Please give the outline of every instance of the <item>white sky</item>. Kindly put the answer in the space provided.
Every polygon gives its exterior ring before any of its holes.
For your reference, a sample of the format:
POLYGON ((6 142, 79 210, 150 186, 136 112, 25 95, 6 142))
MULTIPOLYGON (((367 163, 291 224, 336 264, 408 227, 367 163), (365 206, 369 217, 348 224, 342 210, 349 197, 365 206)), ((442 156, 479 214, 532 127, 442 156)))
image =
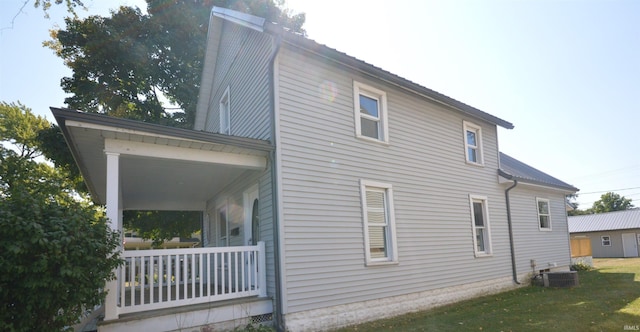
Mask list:
MULTIPOLYGON (((633 200, 640 207, 640 150, 637 132, 640 127, 640 1, 590 1, 584 0, 562 1, 384 0, 286 0, 287 7, 296 12, 305 12, 308 17, 304 26, 309 38, 365 61, 513 123, 514 130, 499 129, 500 150, 526 163, 581 189, 579 198, 580 208, 587 208, 606 191, 614 191, 633 200)), ((16 18, 11 28, 11 21, 25 0, 0 0, 0 101, 12 102, 19 101, 51 120, 48 106, 64 106, 64 94, 59 85, 60 79, 71 74, 53 52, 40 46, 48 38, 48 30, 55 25, 65 27, 62 17, 65 13, 63 6, 53 6, 50 20, 44 19, 41 9, 34 9, 30 2, 16 18)), ((88 0, 89 14, 108 15, 108 9, 119 3, 146 6, 143 0, 113 1, 88 0)))

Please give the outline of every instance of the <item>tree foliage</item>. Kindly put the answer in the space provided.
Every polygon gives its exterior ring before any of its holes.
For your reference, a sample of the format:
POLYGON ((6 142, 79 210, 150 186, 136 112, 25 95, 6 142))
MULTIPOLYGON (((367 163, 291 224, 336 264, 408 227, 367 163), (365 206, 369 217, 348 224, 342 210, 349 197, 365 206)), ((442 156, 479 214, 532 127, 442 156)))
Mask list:
MULTIPOLYGON (((0 144, 0 331, 55 331, 74 324, 86 309, 92 308, 103 300, 105 295, 103 291, 105 281, 113 278, 112 270, 120 264, 120 258, 113 254, 119 243, 119 235, 108 228, 102 213, 79 193, 75 189, 75 184, 64 170, 36 160, 34 156, 39 154, 38 143, 31 137, 27 140, 5 133, 1 141, 25 142, 21 148, 13 149, 0 144)), ((32 134, 39 128, 49 128, 47 120, 36 121, 28 108, 18 104, 0 103, 0 115, 21 115, 0 123, 3 132, 19 134, 30 125, 32 134)))
POLYGON ((600 196, 600 200, 594 202, 592 207, 593 213, 603 213, 615 211, 625 210, 633 208, 632 200, 618 194, 612 192, 608 192, 600 196))
POLYGON ((213 6, 232 8, 264 17, 294 31, 303 32, 304 14, 294 15, 282 7, 283 1, 265 0, 147 0, 147 14, 143 14, 139 8, 122 7, 112 12, 110 17, 92 16, 85 19, 66 18, 66 29, 52 31, 53 40, 45 44, 53 49, 73 71, 73 75, 62 79, 62 89, 72 95, 64 100, 70 108, 167 125, 191 128, 193 124, 203 62, 210 11, 213 6), (166 110, 163 105, 163 97, 178 106, 179 110, 166 110))
POLYGON ((171 239, 174 237, 187 238, 191 238, 192 234, 201 230, 201 212, 197 211, 123 211, 123 219, 124 227, 131 231, 135 231, 137 235, 145 239, 151 239, 154 247, 160 246, 163 242, 171 239))
POLYGON ((45 13, 45 17, 49 18, 48 17, 48 11, 51 7, 53 3, 57 5, 64 3, 67 7, 67 11, 76 17, 76 7, 85 8, 84 4, 82 0, 34 0, 34 7, 36 8, 41 7, 45 13))

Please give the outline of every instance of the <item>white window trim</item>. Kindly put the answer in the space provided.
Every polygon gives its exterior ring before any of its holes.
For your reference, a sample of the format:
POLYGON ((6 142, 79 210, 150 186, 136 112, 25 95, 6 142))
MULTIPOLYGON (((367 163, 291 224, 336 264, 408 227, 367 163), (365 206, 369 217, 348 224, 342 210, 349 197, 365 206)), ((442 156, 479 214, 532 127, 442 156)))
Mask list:
POLYGON ((537 219, 538 227, 540 231, 552 231, 551 207, 550 200, 548 199, 536 197, 536 206, 535 206, 537 214, 537 219), (547 228, 542 228, 540 224, 540 217, 541 215, 539 209, 539 202, 541 201, 546 202, 549 210, 548 212, 549 227, 547 228))
POLYGON ((353 80, 353 85, 354 93, 353 97, 354 101, 354 110, 355 132, 356 137, 369 141, 374 142, 388 144, 389 139, 388 134, 387 107, 387 101, 386 92, 353 80), (379 118, 375 120, 380 121, 380 136, 378 139, 362 135, 361 130, 361 116, 370 119, 376 119, 360 113, 360 99, 359 97, 361 94, 374 99, 378 100, 380 109, 379 110, 379 118))
POLYGON ((601 237, 601 245, 605 247, 611 247, 612 245, 611 241, 611 237, 608 235, 604 235, 602 236, 601 237), (609 239, 607 241, 610 243, 607 245, 603 242, 605 242, 605 237, 609 239))
POLYGON ((491 233, 488 198, 485 196, 469 194, 469 198, 471 221, 472 232, 473 238, 473 245, 474 253, 475 257, 488 257, 493 256, 492 248, 491 233), (476 201, 480 201, 482 202, 485 226, 486 233, 485 244, 485 251, 478 251, 477 246, 476 230, 474 208, 473 203, 476 201))
POLYGON ((363 223, 363 229, 365 248, 365 266, 392 264, 398 264, 397 238, 396 240, 395 216, 393 200, 393 195, 392 186, 389 184, 373 181, 361 179, 360 181, 361 203, 363 223), (367 209, 366 196, 367 188, 380 190, 384 190, 387 203, 386 209, 387 217, 387 242, 385 245, 387 246, 388 254, 386 258, 371 258, 370 250, 367 209))
POLYGON ((466 163, 472 165, 480 166, 484 166, 483 149, 482 128, 478 125, 467 121, 463 121, 463 135, 465 159, 466 163), (476 138, 477 144, 475 148, 477 152, 477 162, 470 161, 468 149, 469 151, 469 146, 467 139, 467 131, 472 131, 476 133, 476 138))
POLYGON ((219 107, 220 133, 222 134, 231 135, 231 114, 230 89, 228 85, 225 91, 220 99, 219 103, 219 107))
POLYGON ((218 201, 216 205, 215 212, 215 217, 216 237, 215 242, 217 247, 225 247, 230 245, 230 225, 229 218, 230 220, 228 201, 227 199, 223 199, 218 201), (224 236, 222 235, 220 218, 219 218, 221 210, 225 210, 226 220, 226 233, 224 236), (227 243, 222 243, 223 240, 227 243))

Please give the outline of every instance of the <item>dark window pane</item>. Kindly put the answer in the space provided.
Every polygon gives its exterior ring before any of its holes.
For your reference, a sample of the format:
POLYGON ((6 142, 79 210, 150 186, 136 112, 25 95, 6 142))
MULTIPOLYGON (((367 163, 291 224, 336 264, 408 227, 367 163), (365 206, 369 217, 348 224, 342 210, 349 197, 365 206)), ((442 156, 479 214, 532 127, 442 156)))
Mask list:
POLYGON ((378 100, 362 95, 359 96, 360 100, 360 112, 377 118, 379 117, 378 102, 378 100))
POLYGON ((375 121, 369 119, 361 118, 361 135, 364 136, 379 139, 379 122, 375 121))
POLYGON ((473 202, 475 226, 484 226, 484 222, 483 209, 482 203, 478 202, 473 202))
POLYGON ((477 146, 476 141, 476 133, 473 131, 467 131, 467 144, 474 146, 474 147, 477 146))

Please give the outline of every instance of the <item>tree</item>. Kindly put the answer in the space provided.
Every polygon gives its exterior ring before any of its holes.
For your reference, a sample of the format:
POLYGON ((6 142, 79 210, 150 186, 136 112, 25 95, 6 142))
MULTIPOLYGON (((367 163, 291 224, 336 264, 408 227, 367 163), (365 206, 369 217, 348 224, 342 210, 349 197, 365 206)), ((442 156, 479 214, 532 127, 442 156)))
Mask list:
POLYGON ((49 124, 44 119, 34 116, 29 109, 20 104, 0 103, 0 127, 2 131, 0 150, 0 331, 56 331, 75 324, 83 313, 103 301, 105 281, 114 278, 113 270, 122 262, 114 251, 119 244, 119 235, 109 229, 102 212, 74 189, 75 185, 66 172, 36 158, 40 154, 35 136, 38 128, 48 128, 49 124), (9 149, 9 142, 18 144, 9 149))
POLYGON ((45 44, 53 49, 73 71, 73 76, 62 78, 63 91, 73 94, 64 101, 70 108, 167 125, 191 128, 193 124, 206 43, 206 39, 210 10, 214 5, 235 9, 264 17, 294 31, 303 32, 304 14, 293 15, 287 9, 282 9, 283 1, 265 0, 148 0, 148 14, 143 14, 138 8, 122 7, 112 12, 110 17, 92 16, 85 19, 66 18, 66 29, 52 31, 53 40, 45 44), (164 97, 178 106, 179 110, 166 110, 161 102, 164 97))
MULTIPOLYGON (((304 33, 305 14, 294 14, 284 8, 284 0, 147 0, 147 14, 143 14, 138 8, 122 7, 112 11, 110 17, 92 16, 85 19, 66 18, 66 29, 52 31, 53 40, 44 44, 56 52, 73 71, 72 76, 63 78, 61 84, 64 91, 72 95, 64 100, 68 107, 85 111, 177 127, 192 128, 195 118, 195 112, 205 51, 207 31, 212 6, 229 8, 263 17, 295 32, 304 33), (162 102, 163 98, 178 106, 178 110, 165 108, 162 102)), ((145 238, 150 238, 157 244, 174 236, 184 236, 200 228, 200 217, 188 212, 139 211, 125 213, 123 220, 126 227, 137 232, 145 238)), ((54 128, 40 133, 43 152, 59 166, 68 168, 72 175, 78 173, 69 152, 62 152, 57 149, 67 149, 58 130, 54 128)))
POLYGON ((602 213, 630 209, 634 207, 632 200, 618 194, 612 192, 608 192, 600 196, 600 200, 594 202, 592 207, 593 213, 602 213))

